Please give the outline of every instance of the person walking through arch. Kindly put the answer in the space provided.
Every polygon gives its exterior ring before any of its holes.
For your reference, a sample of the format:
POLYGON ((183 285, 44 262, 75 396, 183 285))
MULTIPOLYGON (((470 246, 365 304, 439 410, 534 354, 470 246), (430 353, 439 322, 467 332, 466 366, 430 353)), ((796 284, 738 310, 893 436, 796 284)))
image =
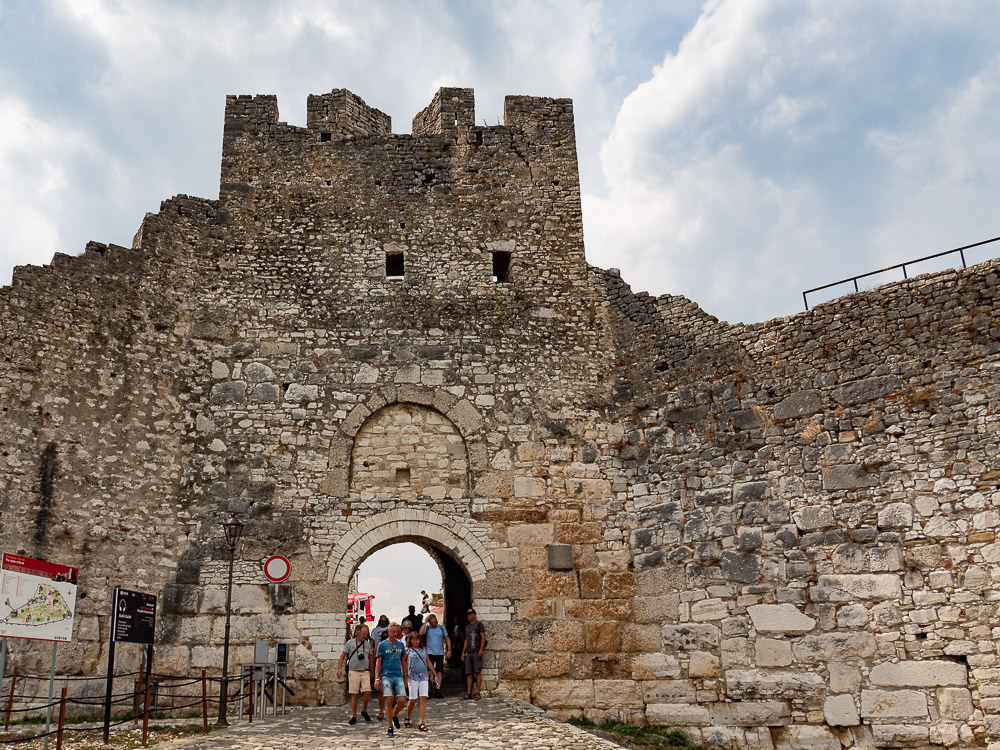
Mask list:
POLYGON ((377 625, 372 631, 371 635, 376 644, 376 645, 387 638, 387 632, 389 624, 389 619, 387 615, 384 614, 379 617, 377 625))
POLYGON ((352 715, 348 722, 351 725, 357 724, 358 695, 363 696, 362 715, 365 722, 370 722, 371 718, 367 711, 370 697, 371 679, 374 670, 372 656, 374 648, 366 625, 360 624, 355 628, 353 637, 346 642, 337 665, 337 679, 341 679, 345 662, 347 666, 348 690, 351 697, 351 705, 352 715))
POLYGON ((451 641, 447 634, 447 629, 438 623, 436 614, 432 612, 427 615, 427 620, 420 633, 426 646, 428 657, 439 678, 436 685, 431 687, 431 697, 438 698, 444 698, 440 688, 445 668, 445 661, 451 657, 451 641))
POLYGON ((415 605, 409 605, 409 613, 405 618, 411 622, 412 628, 415 632, 419 632, 421 630, 423 623, 423 616, 415 612, 415 605))
POLYGON ((476 611, 470 607, 467 611, 467 623, 465 627, 465 635, 463 647, 463 660, 465 668, 467 687, 467 691, 463 698, 467 700, 473 698, 478 701, 481 697, 481 691, 483 658, 486 642, 485 628, 482 623, 478 622, 476 611), (472 691, 475 684, 475 692, 472 691))
POLYGON ((394 728, 399 728, 398 715, 406 705, 406 688, 402 665, 406 644, 400 639, 401 629, 398 623, 390 623, 388 630, 388 638, 380 643, 376 651, 375 676, 375 687, 383 695, 385 717, 388 723, 387 736, 394 737, 394 728))
POLYGON ((419 632, 410 632, 404 657, 405 663, 403 667, 407 678, 409 693, 409 699, 404 726, 410 727, 412 714, 415 706, 419 700, 419 718, 418 729, 424 732, 428 731, 425 721, 427 699, 429 694, 429 686, 438 680, 433 665, 428 658, 427 651, 423 646, 419 632))
MULTIPOLYGON (((383 614, 379 617, 377 625, 372 631, 372 637, 374 644, 374 648, 377 649, 378 645, 388 637, 389 619, 387 615, 383 614)), ((385 718, 384 709, 384 700, 380 691, 376 689, 375 691, 377 700, 379 705, 379 711, 377 719, 381 721, 385 718)))

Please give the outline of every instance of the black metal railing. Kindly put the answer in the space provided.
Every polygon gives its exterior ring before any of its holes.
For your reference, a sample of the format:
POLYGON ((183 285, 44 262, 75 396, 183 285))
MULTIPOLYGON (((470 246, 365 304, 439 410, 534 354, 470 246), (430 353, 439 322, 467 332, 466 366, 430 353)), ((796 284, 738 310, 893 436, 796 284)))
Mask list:
POLYGON ((994 238, 926 256, 863 274, 847 278, 834 282, 806 290, 802 293, 805 309, 810 310, 807 296, 811 293, 837 286, 844 283, 853 282, 855 292, 859 292, 858 280, 897 269, 902 269, 904 279, 908 278, 906 268, 917 263, 956 253, 960 254, 963 268, 967 267, 964 251, 973 248, 999 241, 1000 237, 994 238))

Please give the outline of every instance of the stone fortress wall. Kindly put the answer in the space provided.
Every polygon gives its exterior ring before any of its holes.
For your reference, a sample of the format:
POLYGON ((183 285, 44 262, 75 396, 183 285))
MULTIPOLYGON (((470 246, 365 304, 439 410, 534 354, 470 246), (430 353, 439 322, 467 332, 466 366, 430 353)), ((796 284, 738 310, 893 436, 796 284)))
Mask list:
MULTIPOLYGON (((722 324, 682 297, 634 294, 615 273, 586 265, 570 100, 508 96, 503 126, 477 127, 470 89, 441 89, 407 135, 392 134, 388 117, 345 90, 309 98, 306 128, 281 123, 274 96, 228 98, 219 201, 176 196, 144 220, 131 249, 91 243, 81 257, 58 256, 45 268, 17 268, 13 286, 0 290, 0 547, 81 567, 77 639, 61 650, 62 672, 99 672, 106 649, 110 590, 117 584, 161 594, 157 668, 176 673, 220 667, 226 555, 219 524, 233 510, 248 523, 238 560, 233 630, 238 664, 258 637, 292 643, 294 684, 304 702, 339 702, 343 688, 332 678, 344 634, 343 605, 351 576, 367 554, 394 541, 414 540, 440 559, 447 583, 463 577, 490 633, 485 679, 490 688, 558 711, 666 724, 723 747, 981 746, 1000 739, 1000 679, 992 630, 997 622, 1000 368, 997 261, 915 279, 833 301, 802 315, 750 326, 722 324), (290 556, 294 574, 287 584, 267 585, 259 564, 273 552, 290 556)), ((43 653, 15 643, 15 660, 41 664, 43 653)))

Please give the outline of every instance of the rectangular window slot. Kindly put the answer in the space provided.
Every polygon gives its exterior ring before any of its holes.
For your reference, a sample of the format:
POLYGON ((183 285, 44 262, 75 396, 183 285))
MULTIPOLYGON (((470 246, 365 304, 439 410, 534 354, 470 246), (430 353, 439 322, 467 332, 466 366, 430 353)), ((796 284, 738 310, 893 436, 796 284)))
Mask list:
POLYGON ((386 279, 403 279, 405 274, 404 261, 404 253, 386 253, 386 279))
POLYGON ((398 468, 395 470, 396 484, 410 484, 410 469, 405 467, 403 468, 398 468))
POLYGON ((492 281, 499 283, 506 283, 510 281, 510 269, 511 253, 502 251, 492 252, 492 281))
POLYGON ((328 132, 321 132, 320 137, 321 142, 330 142, 332 138, 332 133, 328 132))

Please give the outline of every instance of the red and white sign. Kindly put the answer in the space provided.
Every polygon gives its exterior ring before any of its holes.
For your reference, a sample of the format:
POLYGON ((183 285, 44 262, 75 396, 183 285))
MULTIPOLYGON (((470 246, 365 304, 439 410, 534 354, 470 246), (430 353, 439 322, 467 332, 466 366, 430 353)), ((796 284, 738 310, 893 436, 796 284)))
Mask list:
POLYGON ((284 581, 290 574, 290 563, 288 559, 280 555, 275 555, 268 558, 264 564, 264 573, 268 580, 277 583, 284 581))
POLYGON ((75 609, 78 569, 45 561, 5 553, 0 556, 0 636, 7 637, 54 641, 71 641, 75 609))

